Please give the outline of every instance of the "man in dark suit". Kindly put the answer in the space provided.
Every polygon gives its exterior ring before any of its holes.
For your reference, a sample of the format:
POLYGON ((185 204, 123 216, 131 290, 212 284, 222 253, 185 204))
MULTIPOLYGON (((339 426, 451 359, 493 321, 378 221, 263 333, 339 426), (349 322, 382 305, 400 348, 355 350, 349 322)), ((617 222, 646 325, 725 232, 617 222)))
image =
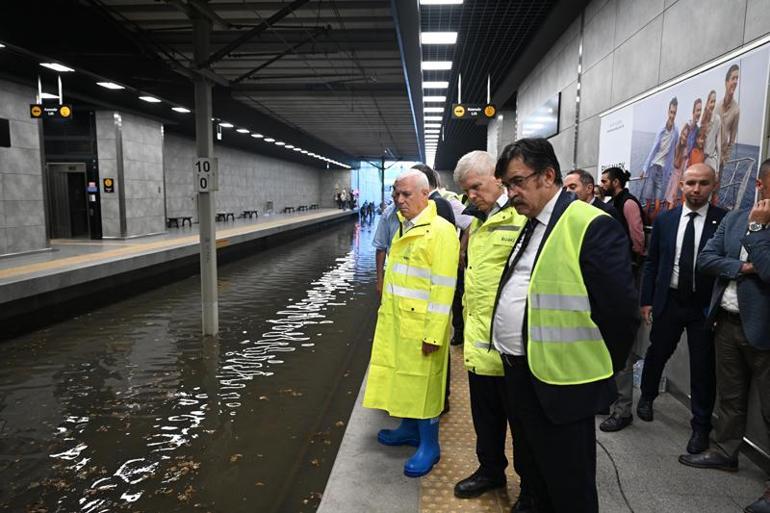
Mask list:
POLYGON ((552 147, 546 139, 521 139, 505 148, 497 163, 495 172, 507 189, 511 204, 529 219, 513 249, 500 281, 492 319, 491 341, 503 358, 507 413, 513 430, 514 452, 534 496, 534 509, 527 509, 518 501, 511 511, 597 513, 595 414, 614 399, 613 371, 623 367, 639 322, 636 290, 633 284, 627 240, 622 227, 609 216, 577 200, 574 194, 563 190, 559 164, 552 147), (558 268, 559 281, 552 279, 558 268))
MULTIPOLYGON (((716 367, 718 399, 717 408, 718 419, 715 424, 715 440, 721 448, 693 455, 687 454, 679 457, 679 461, 687 466, 734 471, 738 471, 738 452, 745 434, 750 385, 753 379, 759 394, 761 414, 769 439, 770 430, 770 158, 760 165, 757 183, 759 200, 753 208, 733 211, 724 218, 716 233, 701 253, 697 262, 699 271, 717 278, 714 288, 707 318, 708 325, 715 325, 714 342, 716 353, 716 367)), ((749 513, 770 513, 770 480, 764 494, 744 510, 749 513)))
POLYGON ((583 169, 575 169, 566 174, 564 178, 564 188, 569 191, 574 193, 579 199, 609 214, 618 221, 623 223, 617 211, 612 204, 606 202, 595 195, 595 181, 592 175, 583 169))
POLYGON ((726 211, 708 203, 717 183, 716 172, 707 164, 696 164, 686 169, 680 182, 685 198, 685 204, 662 213, 654 221, 648 252, 643 269, 641 288, 641 316, 647 324, 651 324, 650 344, 645 357, 641 383, 641 395, 637 407, 637 415, 644 421, 653 421, 653 402, 658 395, 659 383, 665 366, 686 328, 690 365, 691 411, 693 415, 691 422, 692 434, 687 445, 687 453, 697 454, 708 448, 716 386, 715 379, 713 338, 705 323, 705 314, 713 285, 713 277, 695 272, 695 258, 715 232, 726 211))
POLYGON ((410 169, 415 169, 421 171, 427 177, 431 190, 428 198, 436 203, 437 214, 451 223, 451 224, 456 225, 454 213, 451 204, 445 199, 441 195, 438 190, 438 180, 435 172, 431 167, 424 164, 416 164, 410 169))

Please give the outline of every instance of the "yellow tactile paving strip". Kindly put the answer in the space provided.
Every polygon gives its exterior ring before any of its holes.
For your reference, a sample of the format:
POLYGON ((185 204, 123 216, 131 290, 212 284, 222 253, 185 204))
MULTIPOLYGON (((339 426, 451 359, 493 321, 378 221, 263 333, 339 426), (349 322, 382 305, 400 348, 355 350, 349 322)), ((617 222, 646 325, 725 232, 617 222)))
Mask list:
MULTIPOLYGON (((470 406, 467 375, 463 362, 462 347, 451 346, 451 365, 452 363, 450 412, 442 417, 440 425, 441 460, 434 468, 431 473, 421 479, 420 513, 453 513, 468 512, 491 513, 508 513, 519 492, 519 477, 513 471, 511 463, 507 469, 508 481, 508 488, 488 492, 477 498, 467 499, 459 499, 453 496, 454 485, 460 480, 468 476, 479 467, 475 452, 475 433, 473 427, 470 406)), ((509 462, 513 462, 510 433, 506 445, 509 462)))
MULTIPOLYGON (((195 244, 199 243, 199 234, 159 240, 149 242, 139 241, 122 246, 118 248, 96 253, 92 253, 14 267, 0 270, 0 279, 4 279, 39 272, 54 271, 86 265, 92 265, 117 258, 127 257, 195 244)), ((281 217, 274 220, 256 223, 217 231, 217 247, 227 246, 227 238, 246 234, 252 232, 261 231, 298 222, 325 217, 330 217, 330 213, 321 211, 287 218, 281 217)))

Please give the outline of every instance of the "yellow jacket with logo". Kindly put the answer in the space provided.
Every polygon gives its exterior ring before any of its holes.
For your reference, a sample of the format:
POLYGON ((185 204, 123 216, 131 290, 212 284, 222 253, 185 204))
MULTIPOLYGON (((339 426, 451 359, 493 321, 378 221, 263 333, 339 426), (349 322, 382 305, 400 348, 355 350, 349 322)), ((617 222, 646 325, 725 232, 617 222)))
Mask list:
POLYGON ((379 309, 363 405, 367 407, 386 410, 392 417, 426 419, 438 416, 443 409, 448 359, 447 355, 452 305, 459 257, 459 243, 454 226, 437 215, 434 201, 429 201, 428 207, 421 215, 416 226, 404 234, 397 233, 393 239, 385 272, 381 305, 379 309), (423 341, 440 348, 427 356, 422 353, 423 341))
POLYGON ((466 368, 475 374, 487 376, 503 376, 502 362, 498 352, 490 349, 490 329, 498 285, 507 260, 526 221, 526 217, 517 213, 513 207, 508 207, 498 211, 484 222, 475 218, 470 228, 467 252, 467 267, 465 273, 465 287, 463 299, 464 309, 464 360, 466 368))

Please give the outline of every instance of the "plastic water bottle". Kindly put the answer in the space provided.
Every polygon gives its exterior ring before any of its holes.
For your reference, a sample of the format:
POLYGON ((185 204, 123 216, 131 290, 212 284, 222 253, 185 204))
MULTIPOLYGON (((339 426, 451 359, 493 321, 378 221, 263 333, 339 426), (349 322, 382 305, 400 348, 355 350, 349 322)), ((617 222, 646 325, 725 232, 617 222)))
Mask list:
POLYGON ((640 388, 641 384, 641 380, 644 366, 644 359, 639 359, 634 363, 633 368, 633 386, 636 388, 640 388))

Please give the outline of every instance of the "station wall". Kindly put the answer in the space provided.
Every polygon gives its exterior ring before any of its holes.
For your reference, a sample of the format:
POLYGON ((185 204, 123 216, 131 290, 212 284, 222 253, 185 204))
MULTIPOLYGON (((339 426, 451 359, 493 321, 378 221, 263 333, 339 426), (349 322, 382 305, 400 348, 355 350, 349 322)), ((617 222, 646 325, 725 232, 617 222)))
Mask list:
POLYGON ((10 147, 0 147, 0 254, 23 252, 46 248, 48 244, 46 228, 39 127, 40 120, 30 119, 29 105, 35 103, 35 89, 10 82, 0 80, 0 117, 9 121, 10 147))
MULTIPOLYGON (((247 152, 215 144, 214 153, 219 161, 219 190, 216 194, 216 210, 232 212, 237 216, 244 210, 258 210, 264 213, 268 202, 272 202, 274 211, 278 212, 287 206, 309 205, 315 203, 328 207, 332 206, 334 182, 329 186, 327 176, 333 173, 313 167, 247 152)), ((168 217, 191 216, 197 221, 196 193, 194 189, 192 166, 196 153, 195 141, 175 134, 167 134, 164 139, 163 150, 168 217)), ((350 172, 346 171, 341 173, 347 176, 348 184, 350 172)))

